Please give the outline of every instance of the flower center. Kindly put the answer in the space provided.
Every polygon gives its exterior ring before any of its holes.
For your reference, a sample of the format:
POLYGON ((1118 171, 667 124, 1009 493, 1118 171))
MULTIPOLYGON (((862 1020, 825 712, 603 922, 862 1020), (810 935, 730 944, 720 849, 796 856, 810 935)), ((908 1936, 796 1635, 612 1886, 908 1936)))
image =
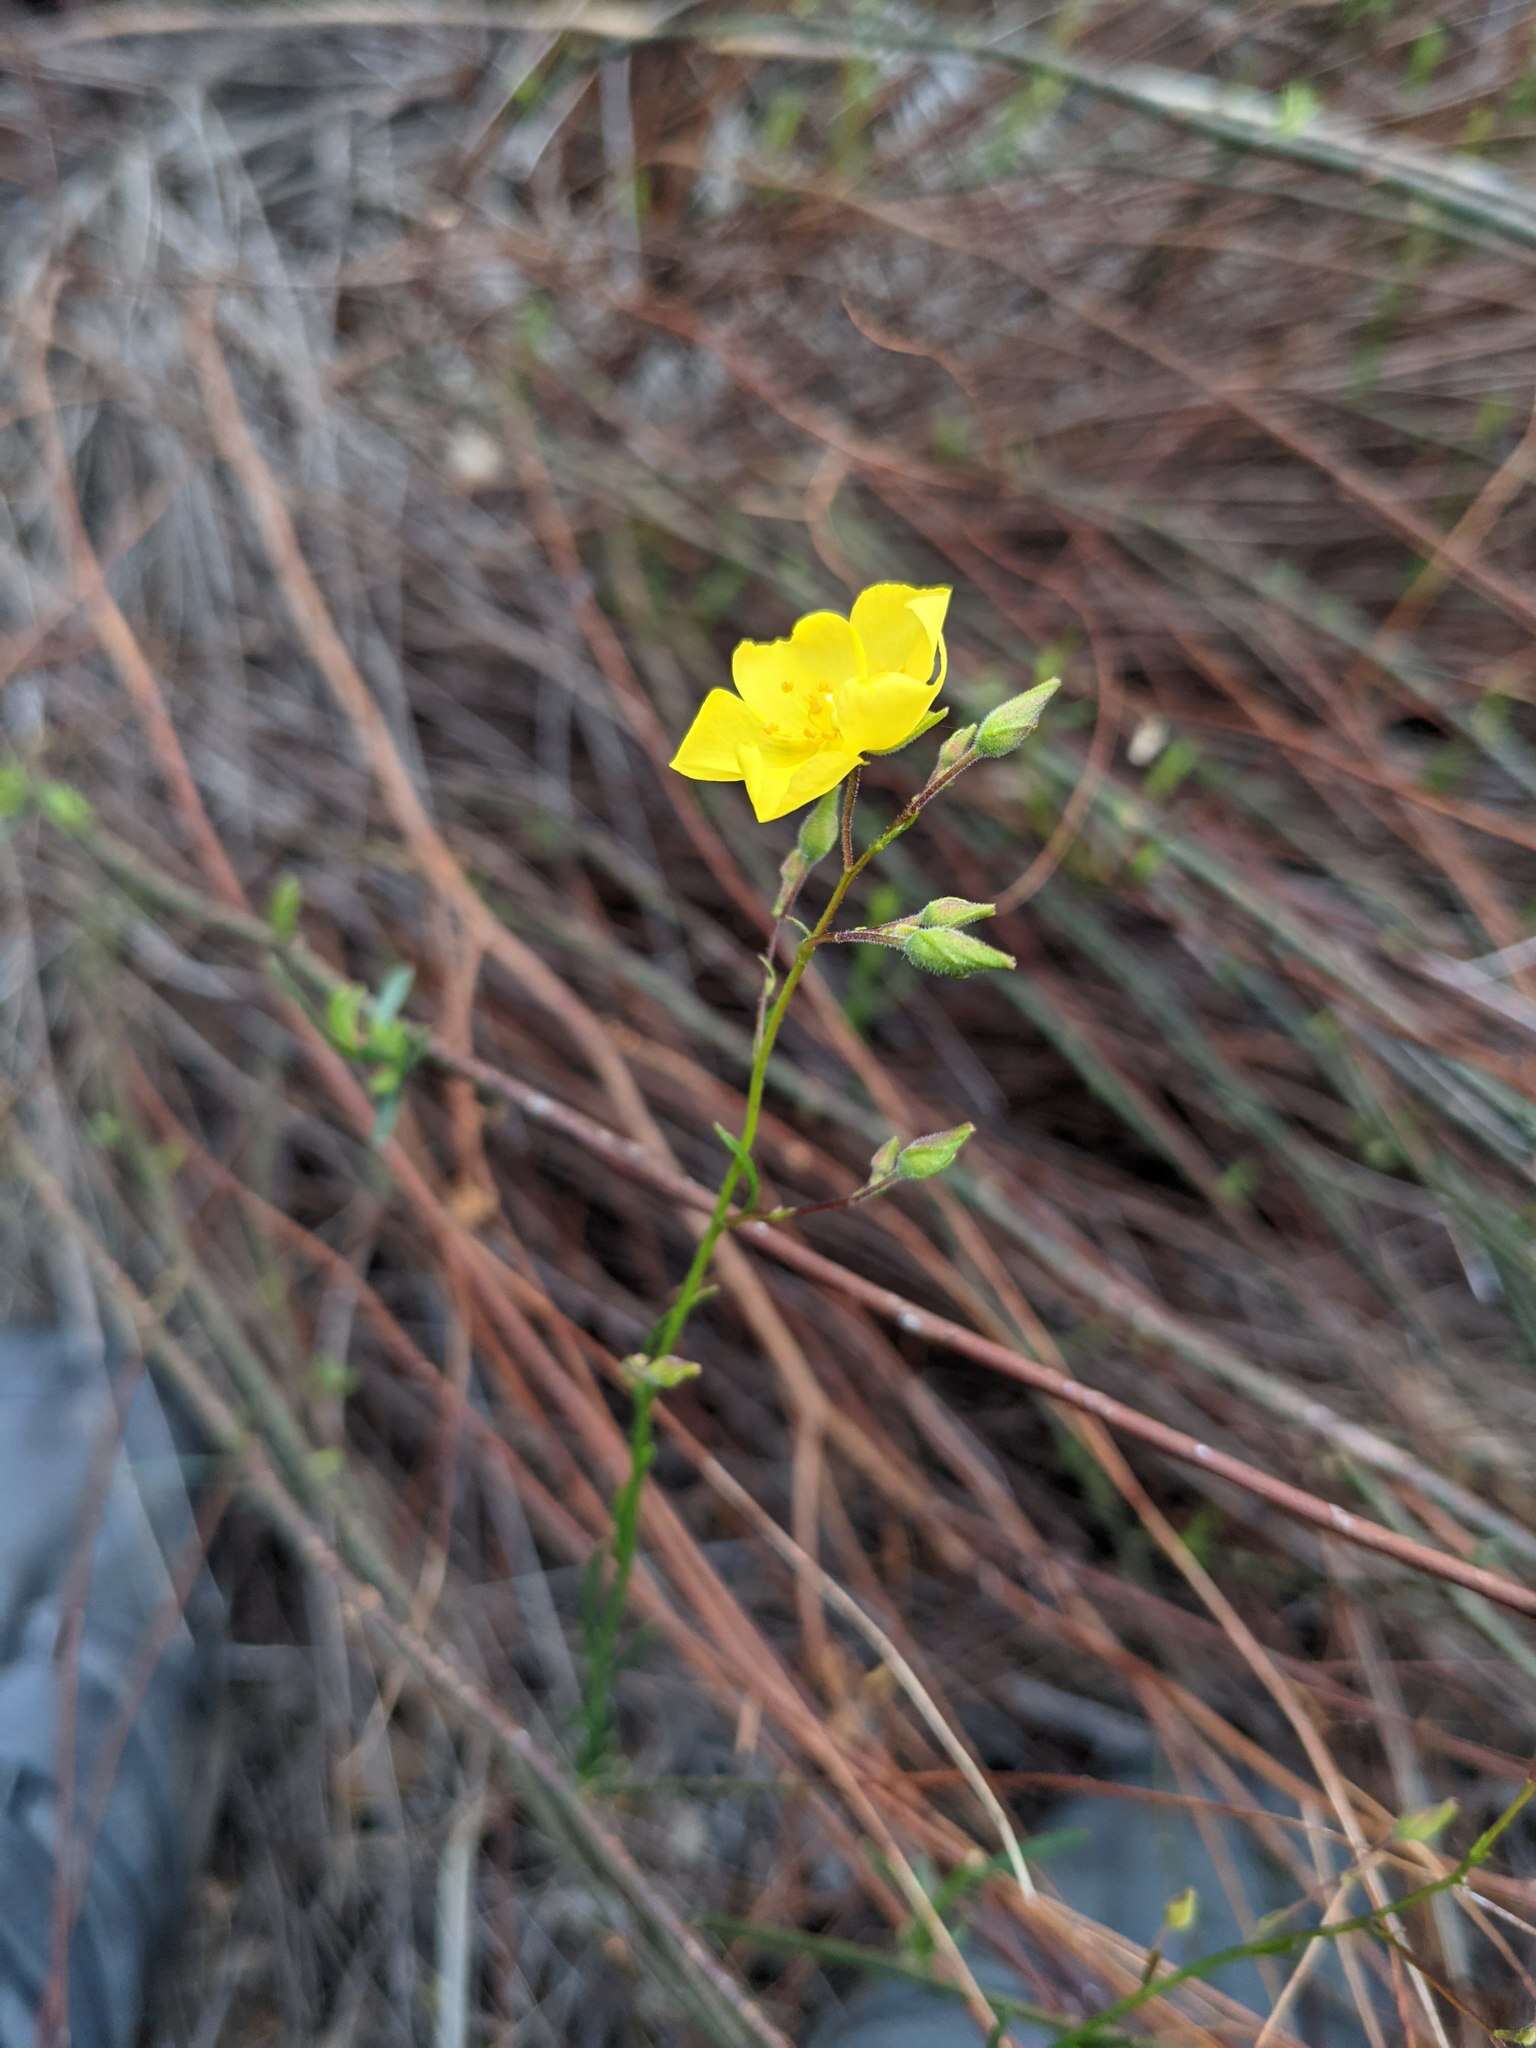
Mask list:
POLYGON ((782 746, 824 749, 839 736, 835 694, 828 680, 820 679, 805 687, 787 679, 781 682, 780 690, 789 701, 785 704, 783 721, 764 720, 765 728, 771 738, 782 746))

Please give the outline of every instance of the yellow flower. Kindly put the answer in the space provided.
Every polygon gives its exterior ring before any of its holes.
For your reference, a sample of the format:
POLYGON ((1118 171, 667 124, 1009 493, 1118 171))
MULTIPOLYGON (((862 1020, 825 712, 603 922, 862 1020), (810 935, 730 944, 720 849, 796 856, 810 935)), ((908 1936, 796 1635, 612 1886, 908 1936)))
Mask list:
POLYGON ((734 692, 712 689, 669 765, 692 780, 744 781, 758 822, 768 822, 811 802, 839 784, 869 753, 893 751, 912 737, 944 683, 947 661, 942 628, 951 592, 947 587, 918 588, 888 582, 867 588, 854 602, 849 618, 824 610, 799 619, 789 638, 769 643, 741 642, 733 653, 734 692))

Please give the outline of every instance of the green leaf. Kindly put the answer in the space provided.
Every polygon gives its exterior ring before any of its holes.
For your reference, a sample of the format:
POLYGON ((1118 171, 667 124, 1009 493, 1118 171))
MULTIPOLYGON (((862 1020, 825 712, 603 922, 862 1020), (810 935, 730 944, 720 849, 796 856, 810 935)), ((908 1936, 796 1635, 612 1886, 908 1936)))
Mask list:
POLYGON ((397 1086, 387 1098, 380 1102, 369 1137, 369 1143, 372 1148, 379 1149, 391 1139, 397 1123, 403 1099, 403 1091, 397 1086))
POLYGON ((267 921, 275 938, 282 943, 292 939, 296 933, 302 900, 301 888, 297 877, 289 871, 279 877, 273 888, 268 902, 267 921))
POLYGON ((716 1135, 747 1180, 749 1197, 749 1206, 755 1208, 761 1204, 761 1186, 757 1168, 748 1149, 736 1135, 730 1132, 720 1122, 715 1122, 712 1127, 716 1135))
POLYGON ((947 737, 941 746, 937 759, 936 770, 942 773, 959 765, 969 753, 976 738, 978 726, 974 722, 956 730, 947 737))
POLYGON ((1321 103, 1315 88, 1303 81, 1293 81, 1284 88, 1279 98, 1275 126, 1277 135, 1284 137, 1298 135, 1314 120, 1320 110, 1321 103))
POLYGON ((1164 1909, 1163 1924, 1171 1932, 1177 1933, 1187 1931, 1194 1923, 1198 1909, 1198 1895, 1194 1887, 1187 1887, 1169 1900, 1164 1909))
POLYGON ((371 1020, 365 1051, 370 1060, 400 1071, 402 1078, 404 1069, 411 1063, 413 1040, 411 1027, 397 1020, 371 1020))
POLYGON ((359 1376, 356 1370, 331 1354, 321 1352, 311 1361, 310 1376, 315 1391, 325 1397, 344 1398, 353 1393, 359 1384, 359 1376))
POLYGON ((388 1024, 398 1017, 414 983, 415 969, 409 965, 401 964, 390 970, 381 983, 371 1005, 371 1016, 376 1024, 388 1024))
POLYGON ((1171 795, 1199 762, 1199 750, 1188 738, 1179 735, 1164 747, 1148 770, 1142 785, 1144 795, 1151 801, 1158 801, 1171 795))
POLYGON ((362 1047, 360 1020, 365 991, 356 983, 344 983, 330 992, 326 1007, 326 1029, 331 1042, 337 1049, 350 1056, 355 1055, 362 1047))
POLYGON ((31 794, 30 778, 24 766, 19 761, 9 760, 0 764, 0 819, 8 819, 18 815, 25 809, 31 794))
POLYGON ((42 784, 38 792, 39 803, 45 817, 59 830, 72 835, 78 835, 88 830, 94 821, 94 808, 83 793, 66 783, 51 781, 42 784))
POLYGON ((1444 57, 1449 45, 1449 36, 1443 25, 1435 24, 1416 37, 1409 46, 1404 68, 1404 85, 1411 90, 1421 89, 1429 83, 1444 57))
POLYGON ((1426 1843, 1435 1840, 1456 1816, 1459 1810, 1459 1802, 1454 1798, 1448 1798, 1436 1805, 1401 1816, 1394 1825, 1393 1839, 1404 1842, 1426 1843))
POLYGON ((791 145, 805 112, 805 101, 802 94, 790 88, 784 88, 775 93, 768 103, 762 118, 759 131, 760 146, 765 153, 776 154, 788 149, 791 145))
POLYGON ((901 1140, 893 1133, 871 1157, 868 1178, 871 1183, 888 1177, 894 1172, 901 1147, 901 1140))

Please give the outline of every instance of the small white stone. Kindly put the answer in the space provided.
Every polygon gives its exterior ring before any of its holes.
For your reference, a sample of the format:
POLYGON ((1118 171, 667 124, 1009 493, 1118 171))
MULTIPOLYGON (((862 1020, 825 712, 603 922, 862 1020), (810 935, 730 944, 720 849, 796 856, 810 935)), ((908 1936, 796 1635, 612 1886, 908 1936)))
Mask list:
POLYGON ((1127 759, 1130 765, 1139 768, 1150 765, 1167 745, 1171 731, 1168 721, 1160 715, 1150 714, 1142 718, 1134 729, 1127 747, 1127 759))
POLYGON ((445 451, 445 468, 454 480, 472 489, 488 486, 499 478, 503 469, 503 454, 501 446, 487 430, 473 423, 462 423, 451 432, 445 451))

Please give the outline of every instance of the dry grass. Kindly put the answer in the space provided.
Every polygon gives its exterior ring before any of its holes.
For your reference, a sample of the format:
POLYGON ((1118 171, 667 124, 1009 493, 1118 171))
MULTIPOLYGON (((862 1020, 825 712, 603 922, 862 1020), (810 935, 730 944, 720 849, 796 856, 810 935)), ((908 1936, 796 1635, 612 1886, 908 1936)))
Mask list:
MULTIPOLYGON (((1536 768, 1532 723, 1532 44, 1522 11, 1446 20, 1391 4, 1223 11, 1155 3, 1018 23, 1005 7, 741 29, 707 10, 633 41, 590 12, 587 36, 388 8, 72 16, 13 34, 0 105, 7 236, 0 659, 9 744, 95 804, 96 842, 22 823, 2 849, 20 1154, 5 1211, 9 1313, 109 1297, 227 1434, 260 1440, 217 1550, 236 1625, 235 1768, 219 1850, 166 2042, 778 2040, 827 1999, 826 1954, 712 1937, 710 1916, 882 1944, 909 1916, 901 1864, 995 1853, 997 1830, 851 1594, 1028 1830, 1068 1776, 1155 1751, 1176 1792, 1248 1808, 1258 1781, 1311 1833, 1264 1825, 1309 1895, 1355 1912, 1447 1867, 1439 1844, 1339 1874, 1403 1812, 1455 1793, 1457 1849, 1506 1802, 1536 1743, 1529 1622, 1029 1390, 1001 1360, 1057 1369, 1288 1487, 1520 1586, 1531 1581, 1536 768), (832 960, 785 1037, 762 1152, 786 1199, 836 1194, 882 1136, 974 1118, 984 1133, 951 1183, 805 1228, 818 1261, 736 1250, 692 1343, 704 1376, 671 1398, 622 1702, 631 1778, 589 1817, 560 1778, 579 1688, 578 1592, 623 1456, 617 1373, 679 1272, 716 1119, 737 1119, 766 903, 787 834, 664 771, 672 741, 737 638, 883 575, 953 581, 956 715, 1060 667, 1066 683, 1043 741, 901 846, 900 889, 1004 897, 1008 981, 918 988, 888 954, 832 960), (389 1144, 370 1147, 373 1106, 248 927, 289 873, 318 960, 369 986, 404 961, 435 1044, 389 1144)), ((1366 1942, 1399 2041, 1477 2040, 1535 2007, 1518 1833, 1473 1896, 1413 1917, 1404 1935, 1440 1992, 1366 1942)), ((1141 1952, 995 1880, 982 1914, 1056 2012, 1087 2013, 1137 1979, 1141 1952)), ((908 786, 900 759, 871 775, 876 806, 908 786)))

